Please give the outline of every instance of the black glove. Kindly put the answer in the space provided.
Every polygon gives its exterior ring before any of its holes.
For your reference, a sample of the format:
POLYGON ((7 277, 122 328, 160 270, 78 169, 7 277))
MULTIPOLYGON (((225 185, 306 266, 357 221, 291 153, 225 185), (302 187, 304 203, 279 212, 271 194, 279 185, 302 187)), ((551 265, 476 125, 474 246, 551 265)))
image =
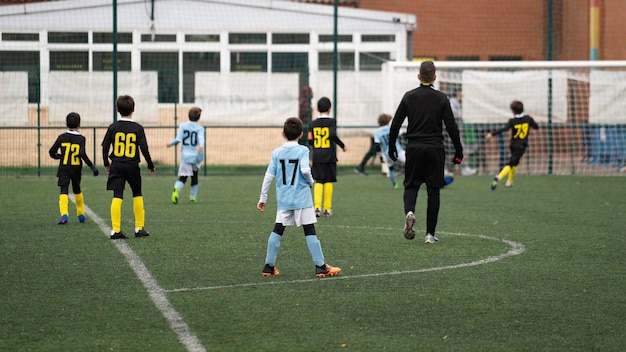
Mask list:
POLYGON ((92 165, 91 169, 93 173, 94 176, 98 176, 99 175, 99 171, 95 165, 92 165))
POLYGON ((455 164, 461 164, 463 159, 463 154, 464 153, 456 151, 458 152, 455 152, 455 155, 452 161, 455 164))
POLYGON ((393 161, 397 161, 398 155, 396 147, 395 142, 394 143, 390 143, 388 153, 389 158, 393 161))

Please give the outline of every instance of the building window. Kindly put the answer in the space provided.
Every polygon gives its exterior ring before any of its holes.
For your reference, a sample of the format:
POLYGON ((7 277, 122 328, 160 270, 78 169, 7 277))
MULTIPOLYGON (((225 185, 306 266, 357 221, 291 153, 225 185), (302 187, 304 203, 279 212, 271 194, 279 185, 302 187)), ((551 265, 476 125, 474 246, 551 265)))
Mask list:
POLYGON ((5 41, 32 41, 36 42, 39 41, 39 34, 35 33, 2 33, 2 40, 5 41))
MULTIPOLYGON (((334 42, 334 35, 319 35, 319 42, 334 42)), ((352 35, 338 35, 337 38, 337 42, 352 42, 352 35)))
POLYGON ((449 61, 479 61, 479 57, 477 56, 448 56, 447 59, 449 61))
POLYGON ((183 102, 187 103, 191 103, 195 101, 195 73, 200 71, 207 72, 205 71, 220 72, 220 52, 183 52, 183 102))
POLYGON ((190 35, 185 35, 185 42, 219 42, 220 38, 219 34, 188 34, 190 35))
POLYGON ((272 35, 272 44, 310 44, 310 35, 307 33, 276 33, 272 35))
POLYGON ((37 51, 0 51, 0 71, 26 71, 28 74, 28 99, 29 103, 35 103, 39 101, 39 77, 40 57, 40 53, 37 51))
POLYGON ((87 51, 50 51, 50 71, 89 71, 89 55, 87 51))
POLYGON ((158 75, 158 103, 174 103, 178 102, 178 52, 141 52, 141 71, 157 71, 158 75))
MULTIPOLYGON (((93 71, 113 71, 113 52, 93 52, 93 71)), ((131 71, 131 52, 118 52, 117 57, 117 71, 131 71)))
POLYGON ((267 37, 265 33, 229 33, 229 44, 267 44, 267 37))
MULTIPOLYGON (((93 32, 93 44, 106 44, 113 43, 113 33, 101 32, 93 32)), ((117 33, 117 44, 132 44, 132 33, 128 33, 117 33)))
POLYGON ((361 52, 359 55, 359 70, 364 71, 381 71, 382 64, 390 60, 390 52, 361 52))
POLYGON ((362 35, 361 40, 363 42, 395 42, 395 35, 362 35))
POLYGON ((231 72, 238 72, 242 71, 255 72, 267 72, 267 52, 231 52, 231 72))
MULTIPOLYGON (((337 60, 338 64, 338 71, 346 71, 355 70, 355 63, 354 52, 339 52, 337 60)), ((320 52, 318 58, 319 70, 325 71, 333 70, 333 52, 320 52)))
POLYGON ((142 34, 141 37, 141 41, 144 42, 176 42, 176 35, 174 34, 142 34))
POLYGON ((61 43, 82 44, 88 44, 88 32, 48 32, 48 43, 61 43))
POLYGON ((520 56, 489 56, 489 61, 522 61, 522 57, 520 56))
POLYGON ((272 72, 308 72, 308 53, 272 53, 272 72))

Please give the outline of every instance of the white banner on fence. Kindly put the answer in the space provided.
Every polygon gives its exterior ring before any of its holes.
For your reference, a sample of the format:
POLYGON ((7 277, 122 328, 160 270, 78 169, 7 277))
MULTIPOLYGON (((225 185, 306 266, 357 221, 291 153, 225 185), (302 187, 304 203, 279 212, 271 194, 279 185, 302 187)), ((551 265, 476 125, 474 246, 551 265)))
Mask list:
MULTIPOLYGON (((383 102, 385 86, 384 81, 384 77, 381 72, 371 71, 343 71, 338 74, 337 83, 337 118, 339 126, 358 126, 377 125, 377 118, 382 113, 387 113, 393 115, 395 111, 383 111, 383 102)), ((333 100, 333 75, 332 71, 319 71, 319 72, 311 74, 310 81, 314 97, 312 101, 313 108, 315 109, 317 100, 323 96, 325 96, 333 100)))
POLYGON ((240 124, 255 125, 269 124, 274 125, 281 125, 287 117, 298 116, 298 103, 299 97, 298 74, 294 73, 235 72, 231 73, 207 72, 195 72, 195 104, 203 108, 203 120, 213 124, 236 125, 240 124))
POLYGON ((539 70, 508 72, 489 72, 470 70, 465 70, 462 75, 463 97, 463 120, 467 123, 505 123, 512 115, 509 106, 512 100, 518 100, 524 103, 525 113, 530 115, 538 122, 546 123, 550 113, 554 123, 562 123, 567 122, 567 72, 560 70, 539 70), (549 99, 550 95, 552 100, 551 107, 551 112, 549 110, 549 99), (549 79, 551 79, 551 96, 549 90, 549 79))
POLYGON ((622 71, 608 71, 592 70, 590 73, 590 90, 589 113, 589 123, 594 124, 623 124, 626 120, 626 72, 622 71))
MULTIPOLYGON (((112 95, 113 79, 111 72, 85 72, 51 71, 49 77, 49 120, 51 124, 59 124, 64 125, 66 116, 69 112, 78 112, 81 116, 81 125, 98 125, 113 122, 114 99, 112 95)), ((156 72, 118 72, 118 95, 131 95, 135 101, 135 112, 132 118, 142 123, 158 121, 158 77, 156 72)))
POLYGON ((25 72, 0 72, 0 125, 26 125, 28 122, 28 74, 25 72))

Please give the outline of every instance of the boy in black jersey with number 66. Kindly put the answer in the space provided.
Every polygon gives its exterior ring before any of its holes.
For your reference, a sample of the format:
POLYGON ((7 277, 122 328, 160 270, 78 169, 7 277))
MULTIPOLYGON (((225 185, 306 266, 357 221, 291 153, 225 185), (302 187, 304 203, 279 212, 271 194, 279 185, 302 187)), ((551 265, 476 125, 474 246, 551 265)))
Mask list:
POLYGON ((139 150, 142 153, 151 174, 156 171, 149 152, 144 129, 140 124, 131 119, 136 104, 131 96, 124 95, 117 98, 116 106, 121 118, 109 126, 102 143, 102 153, 106 170, 108 174, 107 189, 114 191, 110 210, 112 226, 110 239, 123 239, 127 238, 121 230, 121 216, 123 196, 126 181, 130 185, 133 196, 133 209, 135 221, 135 237, 144 237, 150 235, 144 228, 145 218, 144 203, 142 193, 142 180, 139 165, 140 159, 139 150), (112 146, 112 152, 108 153, 112 146))
POLYGON ((88 157, 85 150, 85 137, 81 135, 78 130, 80 126, 80 115, 75 112, 71 112, 66 117, 66 124, 69 130, 58 137, 48 152, 51 158, 59 160, 59 165, 57 173, 58 181, 58 185, 60 189, 59 206, 61 217, 56 224, 64 225, 69 221, 68 212, 68 206, 69 202, 68 195, 70 182, 71 182, 76 204, 78 219, 80 223, 84 223, 86 219, 85 216, 84 199, 82 191, 80 186, 83 161, 90 167, 95 177, 99 174, 98 170, 88 157), (58 152, 60 148, 61 153, 58 152))

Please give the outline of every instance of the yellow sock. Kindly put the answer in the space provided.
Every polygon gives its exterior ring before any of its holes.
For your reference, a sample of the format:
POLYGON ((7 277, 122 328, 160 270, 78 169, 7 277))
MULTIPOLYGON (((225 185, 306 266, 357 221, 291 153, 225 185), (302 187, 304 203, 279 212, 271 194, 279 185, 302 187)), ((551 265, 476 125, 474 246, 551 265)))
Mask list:
POLYGON ((501 170, 497 177, 498 177, 498 181, 499 180, 505 179, 504 178, 510 171, 511 169, 512 168, 508 165, 501 170))
POLYGON ((322 208, 322 202, 323 194, 324 184, 315 182, 317 183, 314 183, 314 206, 317 210, 322 208))
POLYGON ((121 232, 121 219, 122 205, 123 199, 114 197, 112 200, 111 205, 110 211, 111 215, 112 229, 115 233, 121 232))
POLYGON ((135 227, 139 229, 143 229, 145 221, 145 214, 143 198, 142 196, 138 196, 133 198, 133 207, 135 222, 135 227))
POLYGON ((328 182, 323 185, 324 203, 324 209, 327 210, 331 210, 332 208, 333 185, 333 183, 332 182, 328 182))
POLYGON ((510 168, 512 169, 511 170, 508 176, 507 183, 512 184, 513 182, 516 170, 517 167, 515 166, 510 168))
POLYGON ((81 193, 75 194, 75 199, 77 211, 77 216, 84 215, 85 211, 84 204, 84 197, 82 191, 81 193))
POLYGON ((59 205, 60 215, 68 215, 68 207, 69 199, 67 194, 60 194, 59 199, 59 205))

